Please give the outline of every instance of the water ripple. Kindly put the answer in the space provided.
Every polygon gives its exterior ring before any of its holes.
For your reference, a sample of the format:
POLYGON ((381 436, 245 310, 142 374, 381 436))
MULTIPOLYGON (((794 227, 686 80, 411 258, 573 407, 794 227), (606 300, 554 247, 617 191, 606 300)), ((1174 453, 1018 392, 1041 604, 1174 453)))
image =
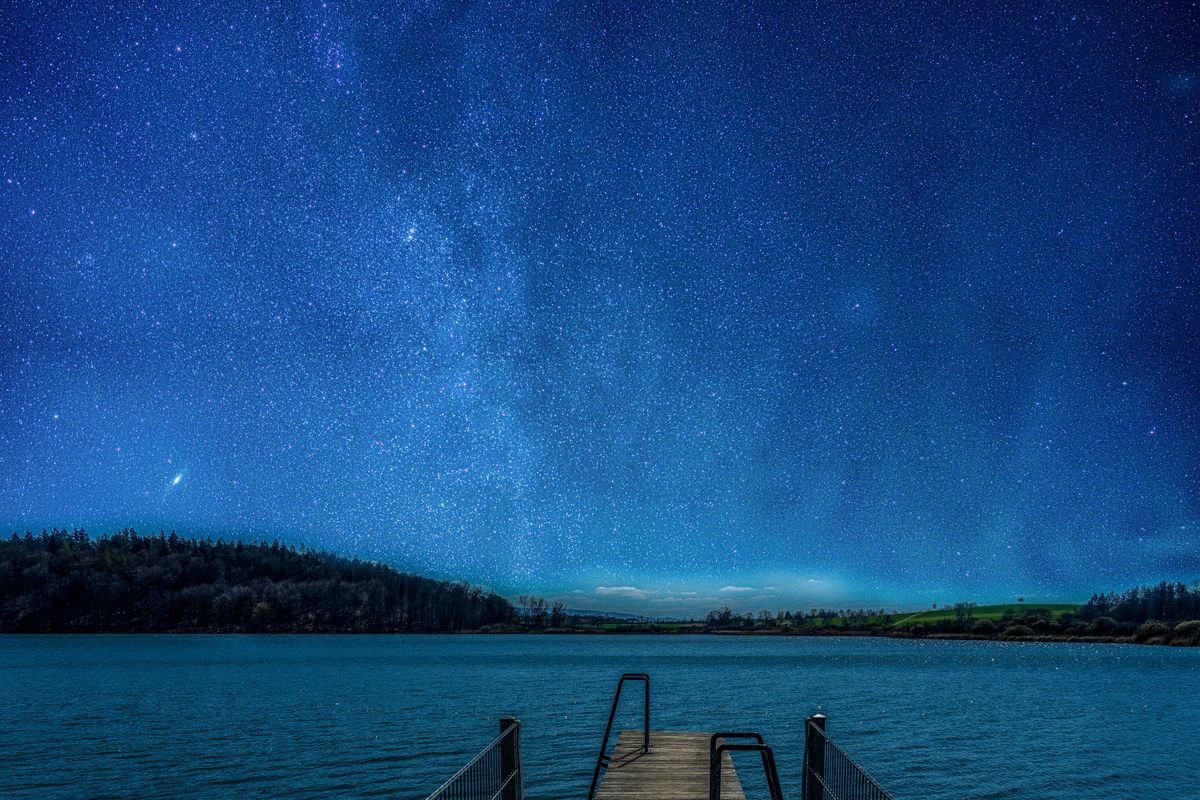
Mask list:
MULTIPOLYGON (((1087 645, 724 637, 432 637, 49 636, 0 638, 0 673, 7 679, 0 700, 0 797, 10 800, 149 798, 208 800, 270 796, 314 800, 354 797, 423 797, 495 736, 502 714, 521 717, 527 796, 532 800, 584 796, 617 674, 648 670, 654 678, 654 727, 681 729, 751 728, 761 730, 775 746, 785 790, 800 786, 802 719, 818 709, 828 714, 830 734, 898 796, 942 800, 1065 800, 1082 796, 1103 800, 1155 793, 1190 796, 1200 781, 1200 705, 1189 701, 1200 678, 1200 650, 1087 645)), ((630 702, 617 724, 637 728, 636 703, 630 702)))

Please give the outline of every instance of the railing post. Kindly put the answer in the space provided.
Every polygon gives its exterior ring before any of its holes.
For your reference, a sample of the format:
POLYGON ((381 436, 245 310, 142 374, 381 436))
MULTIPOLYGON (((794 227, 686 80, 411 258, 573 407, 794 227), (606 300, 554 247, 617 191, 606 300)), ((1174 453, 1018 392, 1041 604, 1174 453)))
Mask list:
POLYGON ((519 735, 520 731, 519 721, 511 717, 501 717, 500 722, 500 733, 503 734, 511 728, 515 728, 510 735, 503 738, 500 743, 501 781, 505 780, 511 775, 515 774, 511 782, 506 785, 503 792, 503 800, 523 800, 523 777, 521 769, 519 735))
POLYGON ((825 741, 824 734, 826 719, 825 715, 819 713, 807 718, 805 725, 805 760, 807 767, 804 778, 803 791, 803 800, 824 800, 825 796, 823 786, 825 758, 825 741), (813 733, 813 728, 817 729, 820 733, 813 733))
POLYGON ((643 753, 648 755, 650 751, 650 680, 648 674, 644 676, 645 686, 644 710, 643 753))

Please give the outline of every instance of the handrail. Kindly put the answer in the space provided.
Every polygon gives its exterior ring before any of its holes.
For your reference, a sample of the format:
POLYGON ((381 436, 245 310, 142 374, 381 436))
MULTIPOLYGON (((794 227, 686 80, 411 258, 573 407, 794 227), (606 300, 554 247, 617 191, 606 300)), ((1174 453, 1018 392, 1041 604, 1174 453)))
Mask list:
POLYGON ((607 747, 622 691, 623 686, 626 681, 639 681, 645 684, 643 735, 642 754, 648 754, 650 750, 650 679, 648 674, 642 673, 624 673, 619 679, 592 779, 591 785, 586 800, 593 800, 597 789, 601 770, 611 761, 611 757, 606 755, 607 747))
POLYGON ((428 796, 425 800, 448 800, 452 798, 465 798, 469 800, 523 800, 523 778, 519 744, 520 722, 510 716, 500 719, 501 733, 436 790, 428 796))
POLYGON ((715 757, 718 741, 738 738, 743 739, 753 739, 760 744, 765 743, 762 735, 756 732, 717 732, 710 737, 709 750, 709 796, 715 800, 719 797, 720 792, 719 785, 720 781, 721 761, 715 757))
POLYGON ((807 800, 893 800, 892 795, 886 790, 864 769, 830 738, 825 730, 826 717, 818 713, 805 721, 805 740, 803 797, 807 800))
POLYGON ((709 800, 720 800, 721 774, 723 766, 723 755, 727 752, 759 752, 771 800, 783 800, 782 790, 772 749, 765 744, 761 734, 750 732, 714 733, 710 739, 709 800), (718 744, 718 741, 732 738, 755 738, 756 743, 727 743, 718 744))

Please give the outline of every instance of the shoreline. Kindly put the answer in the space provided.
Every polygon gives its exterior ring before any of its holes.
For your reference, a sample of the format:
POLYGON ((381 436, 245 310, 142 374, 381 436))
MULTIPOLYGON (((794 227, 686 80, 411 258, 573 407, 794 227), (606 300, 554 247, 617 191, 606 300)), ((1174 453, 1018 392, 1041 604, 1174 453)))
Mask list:
POLYGON ((681 635, 802 638, 810 637, 847 638, 875 638, 918 641, 922 640, 1045 643, 1086 644, 1123 644, 1161 646, 1181 648, 1200 647, 1200 641, 1189 643, 1165 641, 1160 638, 1137 641, 1133 636, 1047 636, 1043 635, 1025 636, 988 636, 964 633, 940 632, 919 636, 867 631, 819 632, 808 632, 713 630, 630 630, 563 629, 524 630, 507 630, 462 631, 457 633, 472 635, 519 634, 544 635, 655 635, 676 636, 681 635))
POLYGON ((252 631, 246 630, 171 630, 149 631, 118 630, 74 631, 18 631, 0 630, 2 636, 192 636, 406 636, 414 635, 459 636, 533 635, 538 636, 686 636, 761 637, 802 638, 813 637, 838 638, 873 638, 918 641, 922 640, 1038 643, 1063 644, 1111 644, 1168 647, 1187 649, 1200 646, 1200 641, 1189 643, 1167 641, 1157 638, 1139 641, 1130 636, 986 636, 974 634, 943 632, 917 636, 865 631, 828 631, 805 633, 777 631, 626 629, 609 630, 592 628, 557 628, 535 629, 506 628, 451 631, 365 631, 343 630, 252 631))

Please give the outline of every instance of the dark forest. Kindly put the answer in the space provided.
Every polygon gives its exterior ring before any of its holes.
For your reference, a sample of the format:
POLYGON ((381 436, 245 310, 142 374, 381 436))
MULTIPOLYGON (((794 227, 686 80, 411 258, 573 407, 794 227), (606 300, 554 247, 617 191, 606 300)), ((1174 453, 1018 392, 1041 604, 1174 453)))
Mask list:
POLYGON ((511 620, 514 608, 503 597, 466 584, 445 582, 400 572, 388 566, 275 543, 257 544, 181 537, 169 532, 146 537, 130 529, 92 540, 84 530, 16 534, 0 543, 0 632, 425 632, 475 630, 511 620))

